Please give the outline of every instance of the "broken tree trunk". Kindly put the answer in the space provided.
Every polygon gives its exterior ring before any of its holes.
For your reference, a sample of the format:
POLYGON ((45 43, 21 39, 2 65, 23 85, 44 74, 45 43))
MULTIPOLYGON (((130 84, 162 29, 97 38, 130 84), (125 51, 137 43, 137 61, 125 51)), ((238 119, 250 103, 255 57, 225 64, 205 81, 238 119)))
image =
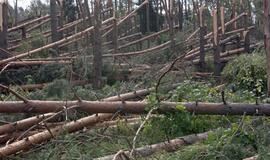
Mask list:
MULTIPOLYGON (((206 133, 195 134, 182 137, 171 140, 164 142, 156 144, 146 146, 135 149, 134 152, 135 156, 142 157, 146 157, 163 150, 170 152, 175 151, 180 149, 184 146, 193 144, 207 139, 209 132, 204 132, 206 133)), ((93 159, 96 160, 113 160, 111 159, 121 160, 118 158, 121 156, 119 153, 119 157, 116 157, 118 155, 114 154, 113 155, 109 155, 104 157, 93 159)), ((123 153, 122 154, 128 155, 131 153, 128 151, 123 151, 123 153)))
POLYGON ((213 18, 213 42, 214 58, 214 65, 215 67, 214 72, 215 76, 220 76, 221 70, 220 56, 220 52, 219 35, 218 18, 217 14, 217 10, 215 8, 212 12, 213 18))
POLYGON ((35 19, 19 25, 12 28, 10 28, 9 27, 8 32, 12 32, 20 29, 24 27, 28 27, 28 26, 37 22, 42 21, 48 19, 50 19, 50 15, 46 15, 35 19))
MULTIPOLYGON (((74 132, 82 129, 88 126, 93 126, 99 122, 112 118, 115 114, 98 114, 100 115, 87 116, 89 117, 82 118, 76 121, 73 121, 58 127, 38 133, 31 136, 23 139, 19 141, 7 145, 1 148, 0 149, 0 158, 2 158, 26 149, 29 149, 29 147, 33 147, 35 144, 39 144, 49 140, 60 134, 64 132, 74 132)), ((107 98, 102 101, 113 101, 126 100, 132 98, 136 98, 137 96, 138 95, 133 92, 129 93, 112 97, 107 98)), ((147 93, 148 94, 151 92, 142 89, 141 93, 143 94, 147 93)))
MULTIPOLYGON (((53 47, 64 43, 77 38, 83 36, 84 36, 88 33, 92 31, 94 28, 95 27, 90 27, 88 28, 83 31, 77 33, 73 35, 62 39, 54 43, 49 44, 44 46, 40 48, 35 49, 31 51, 26 52, 12 57, 5 59, 0 61, 0 66, 4 65, 8 63, 24 57, 38 53, 41 51, 48 49, 53 47)), ((111 19, 108 19, 104 21, 103 20, 103 24, 105 24, 113 20, 113 18, 109 18, 111 19)))
POLYGON ((204 17, 204 7, 202 7, 199 9, 200 31, 200 56, 199 67, 200 71, 204 71, 206 63, 205 62, 205 45, 206 43, 204 38, 206 34, 207 30, 207 27, 205 26, 204 17))

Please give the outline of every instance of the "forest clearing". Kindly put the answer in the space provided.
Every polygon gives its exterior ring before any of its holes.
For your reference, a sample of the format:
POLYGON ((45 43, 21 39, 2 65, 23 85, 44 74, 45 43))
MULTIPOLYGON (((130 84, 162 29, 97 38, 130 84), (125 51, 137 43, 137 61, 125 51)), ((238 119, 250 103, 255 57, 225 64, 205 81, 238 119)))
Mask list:
POLYGON ((0 159, 41 159, 73 159, 114 160, 144 159, 151 160, 157 159, 164 160, 270 160, 270 15, 270 0, 100 0, 0 0, 0 159))

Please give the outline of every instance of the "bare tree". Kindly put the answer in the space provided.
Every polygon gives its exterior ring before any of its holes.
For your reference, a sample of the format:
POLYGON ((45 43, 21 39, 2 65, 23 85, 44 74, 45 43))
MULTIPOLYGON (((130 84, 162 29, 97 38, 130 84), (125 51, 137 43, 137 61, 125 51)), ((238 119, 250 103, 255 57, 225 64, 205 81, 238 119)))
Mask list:
POLYGON ((270 96, 270 0, 264 0, 264 30, 265 34, 264 38, 266 54, 267 58, 267 72, 268 82, 267 80, 268 88, 268 96, 270 96))
POLYGON ((95 0, 94 9, 94 30, 93 53, 94 57, 93 58, 93 75, 94 77, 93 82, 93 86, 96 90, 97 89, 101 88, 102 84, 102 47, 101 30, 100 32, 101 26, 101 8, 101 4, 100 0, 95 0))
POLYGON ((8 55, 5 51, 6 48, 7 50, 7 37, 8 21, 8 14, 7 1, 5 0, 0 2, 0 59, 5 58, 9 57, 8 56, 8 55))
MULTIPOLYGON (((50 11, 51 23, 51 27, 52 37, 51 35, 52 39, 52 42, 55 42, 59 40, 58 32, 57 29, 58 25, 57 12, 57 7, 56 0, 50 0, 50 11)), ((55 57, 58 53, 58 47, 56 46, 52 49, 54 49, 53 54, 55 57)))

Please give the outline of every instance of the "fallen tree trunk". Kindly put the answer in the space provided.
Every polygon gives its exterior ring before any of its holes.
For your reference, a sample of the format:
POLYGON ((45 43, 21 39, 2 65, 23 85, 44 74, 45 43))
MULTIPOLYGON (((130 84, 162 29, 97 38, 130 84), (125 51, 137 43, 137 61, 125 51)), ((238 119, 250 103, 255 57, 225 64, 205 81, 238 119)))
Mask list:
POLYGON ((37 18, 28 22, 22 24, 14 27, 13 28, 9 28, 8 31, 8 32, 12 32, 22 28, 25 27, 29 26, 30 25, 39 21, 44 21, 42 20, 50 19, 50 15, 46 15, 44 16, 43 16, 39 18, 37 18))
MULTIPOLYGON (((58 45, 62 44, 78 37, 84 36, 88 34, 89 32, 93 31, 94 27, 90 27, 86 29, 85 30, 68 37, 62 39, 58 41, 47 45, 40 48, 35 49, 31 51, 20 54, 6 59, 0 61, 0 66, 4 65, 8 63, 24 57, 26 57, 26 56, 35 54, 46 49, 48 49, 58 45)), ((108 20, 103 21, 103 25, 104 24, 109 22, 114 19, 112 18, 111 18, 107 19, 108 20)))
POLYGON ((17 67, 30 66, 41 65, 56 64, 71 64, 71 61, 67 61, 59 60, 60 61, 54 60, 56 61, 21 61, 11 62, 7 64, 10 67, 17 67))
POLYGON ((255 156, 243 159, 244 160, 257 160, 259 156, 257 156, 259 155, 255 156))
MULTIPOLYGON (((41 89, 49 85, 50 84, 52 83, 43 83, 41 84, 30 84, 18 86, 11 86, 11 88, 17 87, 23 90, 27 91, 31 91, 37 89, 41 89)), ((78 80, 76 81, 72 81, 69 83, 73 86, 85 85, 91 83, 89 80, 78 80)), ((7 92, 5 89, 1 88, 0 89, 0 93, 7 92)))
POLYGON ((158 51, 157 50, 159 51, 167 49, 171 46, 169 46, 171 42, 172 41, 168 41, 160 45, 140 51, 130 52, 125 53, 109 54, 104 54, 103 57, 125 57, 138 55, 145 54, 150 52, 150 53, 154 51, 158 51))
MULTIPOLYGON (((120 111, 126 113, 141 114, 146 113, 145 109, 147 108, 148 104, 147 102, 111 102, 89 101, 49 101, 29 100, 28 102, 18 101, 8 101, 0 102, 0 113, 47 113, 61 111, 64 105, 66 107, 77 106, 82 110, 89 113, 114 113, 120 111)), ((260 105, 252 104, 230 103, 226 104, 218 103, 192 103, 162 102, 160 107, 157 112, 159 113, 172 112, 178 112, 177 106, 182 105, 188 112, 201 115, 242 115, 244 114, 253 116, 254 115, 259 115, 270 116, 270 104, 258 104, 260 105)), ((117 99, 121 100, 120 98, 117 99)))
MULTIPOLYGON (((191 145, 193 144, 207 139, 208 137, 209 132, 204 132, 206 133, 196 134, 190 135, 178 138, 164 142, 156 144, 146 146, 135 149, 134 154, 139 157, 146 157, 154 154, 163 150, 170 152, 178 150, 182 147, 187 145, 191 145)), ((112 154, 114 155, 109 155, 104 157, 93 159, 96 160, 107 160, 118 159, 116 154, 112 154)), ((129 151, 125 151, 121 154, 129 155, 130 153, 129 151)))
POLYGON ((24 130, 34 125, 51 116, 55 114, 53 113, 47 113, 49 114, 40 115, 33 117, 28 118, 26 119, 11 123, 0 126, 0 135, 13 132, 21 130, 24 130))
MULTIPOLYGON (((23 139, 19 141, 13 143, 0 148, 0 158, 2 158, 18 152, 30 148, 28 147, 33 147, 34 145, 42 143, 51 139, 60 134, 64 132, 74 132, 82 129, 85 127, 89 126, 93 126, 99 122, 112 118, 115 114, 98 114, 100 115, 89 116, 84 118, 78 119, 80 120, 70 122, 61 126, 59 126, 50 130, 47 130, 23 139)), ((113 101, 126 100, 130 98, 135 98, 139 95, 137 94, 142 94, 142 95, 150 93, 151 92, 147 89, 148 90, 141 90, 136 92, 136 93, 132 92, 121 95, 116 96, 107 98, 102 101, 113 101)))

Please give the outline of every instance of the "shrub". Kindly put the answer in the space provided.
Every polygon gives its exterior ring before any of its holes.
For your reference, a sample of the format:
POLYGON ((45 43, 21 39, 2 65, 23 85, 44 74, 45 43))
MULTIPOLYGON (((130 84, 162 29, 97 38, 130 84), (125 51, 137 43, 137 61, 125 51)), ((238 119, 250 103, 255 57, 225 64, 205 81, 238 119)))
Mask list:
POLYGON ((266 91, 267 85, 266 63, 265 56, 263 56, 259 54, 250 54, 248 55, 242 55, 227 64, 222 73, 222 74, 225 78, 225 80, 231 84, 236 89, 240 89, 247 90, 252 92, 257 96, 262 96, 265 91, 266 91))

